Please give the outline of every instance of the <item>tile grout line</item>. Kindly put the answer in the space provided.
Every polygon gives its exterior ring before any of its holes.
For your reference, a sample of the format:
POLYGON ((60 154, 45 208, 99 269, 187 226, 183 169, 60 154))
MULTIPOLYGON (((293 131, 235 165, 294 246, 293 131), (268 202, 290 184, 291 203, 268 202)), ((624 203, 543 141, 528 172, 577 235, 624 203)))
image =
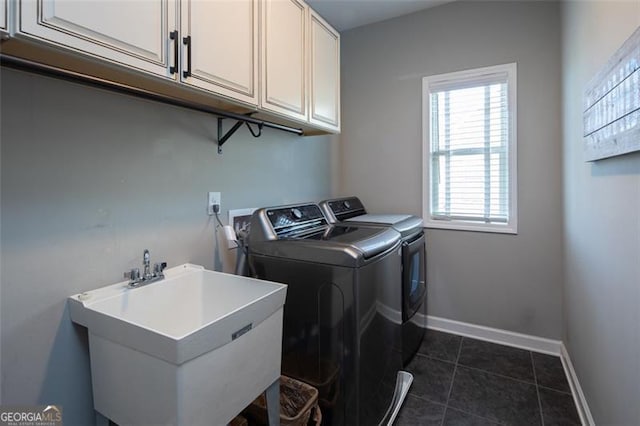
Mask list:
POLYGON ((419 400, 423 402, 427 402, 433 405, 441 406, 443 409, 443 419, 445 413, 446 415, 446 410, 450 408, 453 410, 461 412, 470 415, 470 416, 479 418, 496 425, 501 426, 507 426, 507 424, 503 423, 498 420, 494 420, 477 414, 472 412, 465 409, 462 409, 458 407, 452 407, 448 406, 448 404, 440 402, 435 401, 431 399, 426 398, 422 396, 412 394, 410 396, 419 400))
MULTIPOLYGON (((463 364, 459 364, 458 360, 454 361, 447 360, 440 358, 434 357, 430 355, 423 353, 416 353, 416 356, 420 356, 431 360, 462 367, 463 368, 484 373, 501 378, 512 380, 523 384, 536 385, 535 381, 535 377, 533 381, 528 380, 505 375, 501 374, 488 370, 484 369, 463 364)), ((567 393, 562 391, 557 390, 558 392, 567 393)), ((550 388, 548 388, 554 390, 556 389, 550 388)), ((459 359, 459 353, 458 356, 459 359)))
POLYGON ((421 396, 413 394, 409 395, 409 394, 407 395, 417 399, 418 399, 423 402, 427 402, 434 405, 442 406, 443 408, 446 407, 446 404, 441 402, 438 402, 428 398, 421 396))
MULTIPOLYGON (((459 350, 456 360, 452 362, 452 361, 432 356, 426 353, 417 352, 416 354, 434 360, 451 364, 459 365, 464 368, 470 369, 476 371, 482 372, 502 378, 510 379, 522 383, 533 385, 537 385, 534 371, 534 380, 532 381, 526 379, 518 378, 498 373, 488 370, 459 363, 459 357, 462 350, 459 350)), ((501 346, 526 352, 529 352, 531 359, 533 353, 540 353, 538 352, 510 346, 499 343, 485 341, 470 337, 460 335, 448 332, 439 332, 460 337, 461 341, 460 349, 464 339, 468 339, 474 341, 489 343, 497 346, 501 346)))
POLYGON ((499 426, 509 426, 505 423, 502 423, 502 422, 498 420, 494 420, 490 418, 485 417, 469 411, 455 407, 449 407, 447 404, 446 409, 450 408, 454 410, 462 413, 467 414, 472 417, 478 418, 499 426))
POLYGON ((456 365, 456 361, 453 361, 440 358, 436 357, 423 353, 418 352, 417 354, 416 352, 416 356, 418 356, 432 360, 448 364, 456 365))
POLYGON ((475 367, 468 366, 460 363, 460 367, 467 369, 484 373, 497 377, 514 381, 519 383, 536 386, 535 380, 534 378, 534 382, 516 378, 509 376, 504 375, 487 370, 475 367))
POLYGON ((453 388, 455 377, 462 348, 464 337, 461 337, 457 355, 456 354, 456 359, 454 363, 454 369, 452 375, 450 387, 445 404, 445 407, 440 425, 443 426, 445 420, 446 414, 448 407, 448 405, 453 388))
POLYGON ((563 391, 547 386, 545 386, 538 384, 538 387, 544 389, 544 390, 548 390, 562 394, 566 395, 570 395, 573 396, 573 394, 571 392, 563 391))
POLYGON ((536 391, 541 419, 541 422, 542 426, 545 424, 540 395, 539 388, 536 371, 535 366, 535 362, 533 356, 533 354, 530 350, 530 355, 532 366, 533 371, 536 390, 536 391))

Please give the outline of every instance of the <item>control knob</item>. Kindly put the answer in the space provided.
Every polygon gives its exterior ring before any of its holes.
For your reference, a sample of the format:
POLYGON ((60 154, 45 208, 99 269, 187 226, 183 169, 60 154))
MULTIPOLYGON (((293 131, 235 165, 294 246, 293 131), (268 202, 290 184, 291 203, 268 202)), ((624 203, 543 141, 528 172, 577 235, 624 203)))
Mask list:
POLYGON ((292 216, 296 219, 301 219, 303 216, 302 212, 298 209, 297 208, 293 208, 291 211, 292 216))

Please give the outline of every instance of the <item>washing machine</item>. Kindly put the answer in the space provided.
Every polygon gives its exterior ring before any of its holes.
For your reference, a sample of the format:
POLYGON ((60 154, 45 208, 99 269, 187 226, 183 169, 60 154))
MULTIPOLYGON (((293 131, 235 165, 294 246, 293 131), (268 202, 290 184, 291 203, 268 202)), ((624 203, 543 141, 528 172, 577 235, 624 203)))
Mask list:
POLYGON ((402 255, 401 257, 402 271, 398 276, 397 282, 402 296, 402 342, 403 362, 406 366, 412 359, 419 348, 424 338, 426 327, 427 288, 426 275, 426 246, 422 219, 412 215, 390 214, 369 214, 360 200, 356 197, 346 197, 321 201, 319 205, 330 223, 340 223, 351 226, 392 228, 401 234, 402 255))
POLYGON ((409 373, 402 372, 402 337, 401 298, 391 284, 401 272, 399 259, 402 255, 401 235, 395 230, 328 223, 318 204, 304 204, 259 209, 253 214, 248 242, 249 252, 248 263, 253 274, 259 278, 285 283, 288 287, 284 311, 282 373, 317 387, 324 425, 366 425, 391 424, 398 412, 412 379, 409 373))

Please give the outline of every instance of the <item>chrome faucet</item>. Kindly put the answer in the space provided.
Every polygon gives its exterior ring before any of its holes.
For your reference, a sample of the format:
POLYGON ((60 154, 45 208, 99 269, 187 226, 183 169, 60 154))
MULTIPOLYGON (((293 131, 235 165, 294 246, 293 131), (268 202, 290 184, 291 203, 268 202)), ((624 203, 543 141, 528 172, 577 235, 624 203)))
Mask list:
POLYGON ((145 249, 143 253, 143 258, 144 272, 143 276, 145 280, 151 279, 154 276, 151 274, 150 267, 150 254, 148 249, 145 249))
POLYGON ((134 268, 129 271, 124 273, 125 278, 129 278, 128 288, 136 288, 164 279, 164 274, 163 272, 167 265, 167 262, 158 263, 154 264, 153 272, 151 272, 150 263, 150 254, 148 249, 145 249, 143 253, 143 262, 144 270, 142 276, 141 276, 139 268, 134 268))

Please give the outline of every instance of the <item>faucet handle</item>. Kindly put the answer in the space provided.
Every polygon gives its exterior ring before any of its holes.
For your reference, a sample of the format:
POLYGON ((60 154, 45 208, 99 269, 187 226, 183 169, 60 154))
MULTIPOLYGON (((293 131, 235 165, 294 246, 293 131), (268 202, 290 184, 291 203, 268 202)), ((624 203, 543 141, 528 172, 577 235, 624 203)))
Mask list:
POLYGON ((167 263, 165 262, 161 262, 163 263, 155 263, 154 266, 154 275, 159 276, 163 274, 163 270, 167 267, 167 263))
POLYGON ((133 268, 129 271, 124 273, 124 278, 130 279, 132 282, 140 279, 140 272, 139 268, 133 268))

